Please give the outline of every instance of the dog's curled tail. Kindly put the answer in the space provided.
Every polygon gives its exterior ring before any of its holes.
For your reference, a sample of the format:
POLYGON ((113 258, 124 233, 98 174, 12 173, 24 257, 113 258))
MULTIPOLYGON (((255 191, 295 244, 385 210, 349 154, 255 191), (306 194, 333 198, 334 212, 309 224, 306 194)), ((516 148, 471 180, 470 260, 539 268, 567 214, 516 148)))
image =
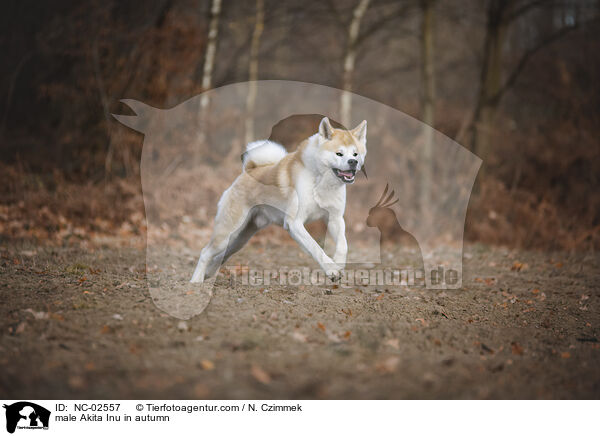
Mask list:
POLYGON ((281 144, 267 140, 260 140, 249 143, 246 147, 246 151, 242 155, 243 168, 247 170, 259 166, 268 165, 277 163, 284 158, 287 153, 285 149, 281 144))

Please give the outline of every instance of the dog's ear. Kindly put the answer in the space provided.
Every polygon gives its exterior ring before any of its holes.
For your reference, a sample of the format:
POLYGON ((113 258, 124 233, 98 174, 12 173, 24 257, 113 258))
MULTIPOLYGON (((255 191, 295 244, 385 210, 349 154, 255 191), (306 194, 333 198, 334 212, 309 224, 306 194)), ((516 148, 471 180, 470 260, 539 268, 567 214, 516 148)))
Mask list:
POLYGON ((367 121, 363 120, 360 124, 351 131, 352 135, 354 136, 360 141, 364 143, 366 141, 367 127, 367 121))
POLYGON ((333 133, 333 129, 328 118, 324 117, 321 121, 319 125, 319 134, 325 138, 329 140, 332 138, 333 133))

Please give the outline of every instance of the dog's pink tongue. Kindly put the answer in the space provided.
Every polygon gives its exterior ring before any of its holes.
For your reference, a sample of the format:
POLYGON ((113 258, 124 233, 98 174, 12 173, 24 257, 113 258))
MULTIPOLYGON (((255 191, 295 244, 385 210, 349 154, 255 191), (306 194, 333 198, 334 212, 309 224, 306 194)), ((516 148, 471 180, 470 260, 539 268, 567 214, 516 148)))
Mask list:
POLYGON ((349 172, 342 171, 340 169, 339 174, 340 174, 346 177, 352 177, 352 174, 353 173, 349 172))

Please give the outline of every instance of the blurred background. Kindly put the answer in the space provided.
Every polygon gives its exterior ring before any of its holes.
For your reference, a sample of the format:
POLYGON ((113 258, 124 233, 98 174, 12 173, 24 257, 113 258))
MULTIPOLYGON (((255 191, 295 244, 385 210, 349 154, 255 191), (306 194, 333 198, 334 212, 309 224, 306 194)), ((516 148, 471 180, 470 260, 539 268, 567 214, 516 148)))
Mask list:
MULTIPOLYGON (((206 90, 244 81, 274 79, 310 82, 346 90, 376 100, 423 121, 484 159, 470 203, 465 230, 466 240, 529 249, 580 251, 600 248, 600 37, 600 0, 325 0, 321 1, 225 0, 72 1, 37 2, 9 0, 4 2, 0 43, 4 59, 0 67, 0 173, 0 232, 2 240, 33 240, 40 244, 104 243, 117 236, 121 243, 143 242, 145 226, 139 167, 143 136, 117 123, 110 113, 133 114, 120 100, 134 99, 159 108, 171 108, 206 90)), ((352 117, 352 99, 339 99, 342 125, 352 117)), ((251 117, 244 123, 233 127, 251 139, 255 133, 251 117)), ((311 133, 312 124, 299 122, 282 131, 298 130, 298 137, 311 133)), ((215 202, 224 186, 208 187, 207 201, 215 202)), ((256 98, 249 86, 245 110, 251 115, 256 98)), ((385 141, 390 153, 398 153, 403 144, 385 141)), ((422 148, 426 154, 431 140, 424 135, 422 148)), ((243 144, 238 144, 232 159, 237 160, 243 144)), ((208 228, 213 217, 199 217, 208 228)), ((204 102, 200 110, 210 110, 210 101, 204 102)))

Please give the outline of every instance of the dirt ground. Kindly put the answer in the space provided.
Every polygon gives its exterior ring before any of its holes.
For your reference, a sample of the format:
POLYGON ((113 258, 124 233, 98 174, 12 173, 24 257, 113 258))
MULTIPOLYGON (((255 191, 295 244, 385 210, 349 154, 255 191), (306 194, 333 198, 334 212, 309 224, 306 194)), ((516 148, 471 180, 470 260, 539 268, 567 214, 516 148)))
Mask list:
MULTIPOLYGON (((225 277, 218 279, 213 298, 204 313, 184 322, 158 310, 150 297, 145 278, 145 250, 129 248, 115 249, 41 248, 22 243, 3 244, 0 262, 0 393, 3 398, 88 398, 98 399, 121 398, 293 399, 480 398, 521 399, 532 398, 600 398, 600 255, 526 252, 476 245, 466 246, 463 290, 439 291, 420 289, 344 289, 331 286, 295 288, 273 285, 266 289, 240 285, 231 290, 225 277)), ((278 256, 298 256, 307 266, 311 264, 296 247, 273 247, 263 250, 251 245, 231 259, 229 264, 259 264, 272 269, 278 256)))

